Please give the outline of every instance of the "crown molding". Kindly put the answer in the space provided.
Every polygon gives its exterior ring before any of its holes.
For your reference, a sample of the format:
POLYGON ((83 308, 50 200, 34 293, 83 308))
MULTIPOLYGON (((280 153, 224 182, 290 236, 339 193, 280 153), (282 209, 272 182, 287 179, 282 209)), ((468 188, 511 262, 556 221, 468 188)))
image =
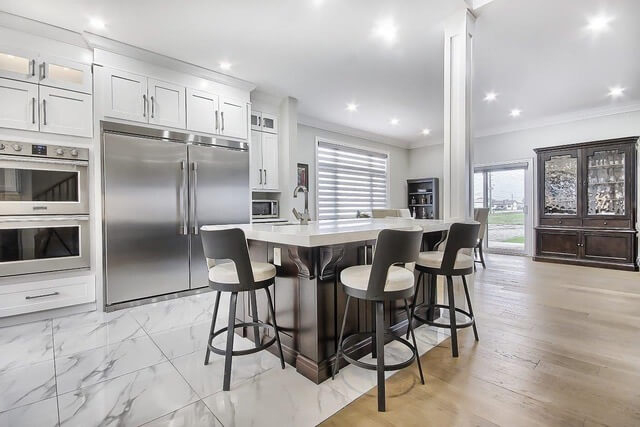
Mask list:
POLYGON ((47 39, 54 40, 87 49, 88 45, 80 33, 50 24, 2 11, 0 11, 0 26, 12 30, 47 39))
POLYGON ((636 102, 620 106, 611 106, 586 109, 528 121, 516 124, 482 129, 472 133, 473 138, 478 138, 520 131, 557 125, 595 118, 627 113, 636 111, 640 111, 640 102, 636 102))
POLYGON ((349 136, 369 140, 374 142, 398 147, 406 149, 410 148, 410 142, 408 141, 392 138, 366 131, 357 129, 342 125, 317 119, 306 115, 298 114, 298 124, 316 128, 349 136))
POLYGON ((98 49, 125 56, 144 62, 152 64, 179 72, 192 75, 223 84, 252 92, 257 86, 250 82, 224 74, 193 64, 160 54, 88 32, 84 32, 82 35, 90 47, 94 49, 98 49))
POLYGON ((419 140, 411 142, 408 147, 410 149, 414 149, 432 146, 442 145, 444 143, 442 139, 443 138, 431 138, 427 141, 423 140, 419 140))

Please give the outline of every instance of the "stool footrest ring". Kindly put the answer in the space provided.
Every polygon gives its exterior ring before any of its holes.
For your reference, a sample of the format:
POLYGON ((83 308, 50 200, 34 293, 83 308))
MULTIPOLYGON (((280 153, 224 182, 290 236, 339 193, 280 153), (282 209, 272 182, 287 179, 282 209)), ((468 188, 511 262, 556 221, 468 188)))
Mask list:
MULTIPOLYGON (((256 347, 244 350, 235 350, 231 352, 231 356, 239 356, 252 354, 265 349, 272 345, 276 340, 276 336, 256 347)), ((213 333, 208 344, 208 348, 213 352, 220 355, 226 355, 226 350, 214 347, 212 343, 216 336, 229 331, 229 327, 225 327, 213 333)), ((275 328, 270 324, 258 321, 259 322, 244 322, 233 325, 233 330, 240 327, 252 327, 257 326, 263 328, 267 328, 275 332, 275 328)))
MULTIPOLYGON (((346 353, 352 345, 364 338, 369 337, 373 338, 376 334, 373 332, 356 333, 344 338, 342 342, 342 357, 351 364, 369 370, 377 370, 377 365, 375 364, 363 362, 352 358, 346 353)), ((405 368, 413 363, 417 356, 417 350, 409 341, 390 333, 385 333, 385 336, 389 336, 394 340, 403 344, 412 351, 412 355, 408 360, 393 364, 384 364, 384 371, 393 371, 405 368)))
MULTIPOLYGON (((414 307, 414 313, 413 317, 426 324, 432 326, 444 328, 449 328, 452 326, 448 323, 441 323, 428 320, 425 316, 420 315, 420 311, 425 311, 431 308, 440 308, 444 310, 449 310, 449 306, 442 304, 422 304, 414 307)), ((468 312, 460 308, 455 307, 455 311, 465 316, 465 317, 469 319, 465 322, 456 323, 456 329, 459 329, 469 327, 473 325, 476 319, 468 312)))

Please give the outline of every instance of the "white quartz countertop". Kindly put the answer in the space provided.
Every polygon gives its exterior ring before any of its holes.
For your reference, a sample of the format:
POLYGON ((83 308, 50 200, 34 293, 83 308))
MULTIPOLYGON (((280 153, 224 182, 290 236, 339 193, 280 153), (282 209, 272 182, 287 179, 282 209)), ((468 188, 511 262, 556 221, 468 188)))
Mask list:
POLYGON ((384 229, 409 229, 418 225, 426 232, 446 231, 453 222, 475 222, 471 219, 425 220, 406 218, 386 218, 384 219, 363 219, 320 221, 312 221, 307 225, 302 225, 290 223, 282 224, 262 224, 258 223, 248 224, 218 225, 205 225, 201 227, 203 230, 225 228, 239 228, 243 230, 247 239, 294 246, 313 247, 333 245, 368 240, 375 240, 379 232, 384 229))

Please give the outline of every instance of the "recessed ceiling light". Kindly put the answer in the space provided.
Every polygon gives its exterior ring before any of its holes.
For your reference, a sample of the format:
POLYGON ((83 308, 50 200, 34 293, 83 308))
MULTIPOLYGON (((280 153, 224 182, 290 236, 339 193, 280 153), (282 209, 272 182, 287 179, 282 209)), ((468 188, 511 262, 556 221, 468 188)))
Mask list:
POLYGON ((231 68, 232 64, 226 61, 223 61, 219 63, 219 67, 223 70, 229 70, 231 68))
POLYGON ((618 86, 613 87, 609 88, 608 96, 612 97, 613 98, 617 98, 623 96, 625 89, 625 88, 618 86))
POLYGON ((356 112, 358 108, 358 104, 351 102, 352 103, 348 103, 346 107, 346 110, 352 112, 356 112))
POLYGON ((609 25, 613 18, 609 16, 601 14, 602 15, 593 16, 588 19, 587 29, 595 33, 598 33, 609 29, 609 25))
POLYGON ((392 44, 396 41, 397 35, 397 27, 394 22, 393 18, 387 18, 381 20, 377 22, 373 30, 373 35, 378 38, 382 39, 384 41, 388 44, 392 44))
POLYGON ((519 117, 521 115, 522 111, 522 110, 515 108, 516 109, 512 109, 509 114, 512 117, 519 117))
POLYGON ((496 100, 497 98, 497 93, 493 92, 487 92, 484 98, 484 100, 488 102, 492 102, 496 100))
POLYGON ((92 17, 91 19, 90 17, 89 25, 95 29, 101 30, 105 28, 105 22, 100 18, 96 17, 92 17))
POLYGON ((399 119, 395 118, 393 118, 390 120, 390 124, 394 126, 398 125, 399 123, 399 119))
POLYGON ((426 136, 430 134, 431 130, 427 128, 426 128, 421 131, 422 135, 425 135, 426 136))

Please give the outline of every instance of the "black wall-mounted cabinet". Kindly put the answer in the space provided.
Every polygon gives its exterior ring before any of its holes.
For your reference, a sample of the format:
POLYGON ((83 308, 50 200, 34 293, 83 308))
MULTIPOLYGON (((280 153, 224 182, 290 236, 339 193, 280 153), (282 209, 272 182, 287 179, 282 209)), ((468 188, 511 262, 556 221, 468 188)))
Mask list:
POLYGON ((414 213, 416 219, 439 219, 439 182, 438 178, 424 178, 422 179, 413 179, 407 180, 408 196, 408 207, 413 217, 414 213))
POLYGON ((638 136, 537 149, 538 171, 537 179, 539 224, 536 228, 536 254, 533 260, 567 263, 637 271, 636 205, 636 188, 637 182, 636 169, 638 136))

